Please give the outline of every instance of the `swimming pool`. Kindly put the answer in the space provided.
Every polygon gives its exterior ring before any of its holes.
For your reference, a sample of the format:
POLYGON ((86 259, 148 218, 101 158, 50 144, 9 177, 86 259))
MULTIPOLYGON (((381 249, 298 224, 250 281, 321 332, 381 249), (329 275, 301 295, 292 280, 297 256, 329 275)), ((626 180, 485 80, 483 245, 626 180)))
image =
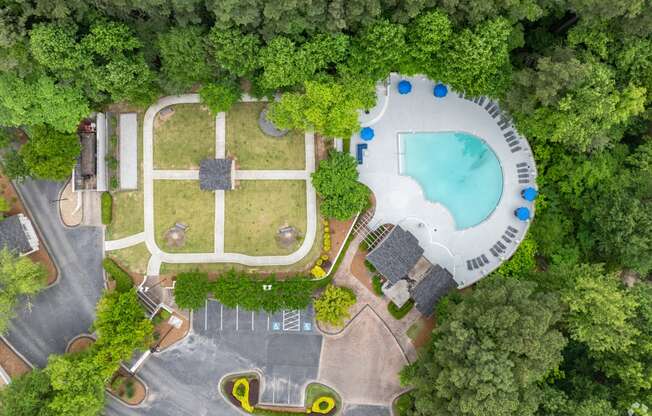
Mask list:
POLYGON ((411 176, 420 184, 427 199, 444 205, 452 214, 457 229, 465 229, 479 224, 491 214, 499 202, 502 193, 503 179, 501 166, 495 154, 482 139, 466 132, 437 132, 433 133, 399 133, 403 155, 403 174, 411 176))

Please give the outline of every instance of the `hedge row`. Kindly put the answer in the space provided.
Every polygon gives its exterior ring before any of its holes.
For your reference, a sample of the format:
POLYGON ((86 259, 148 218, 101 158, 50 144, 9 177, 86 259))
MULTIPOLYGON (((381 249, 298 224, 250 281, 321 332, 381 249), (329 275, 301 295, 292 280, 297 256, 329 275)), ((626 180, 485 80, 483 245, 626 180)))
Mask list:
POLYGON ((327 278, 316 280, 300 276, 279 281, 275 276, 263 277, 232 270, 223 274, 215 282, 210 282, 206 273, 199 272, 181 273, 177 275, 175 287, 175 299, 178 306, 182 308, 195 309, 202 307, 210 293, 225 306, 230 307, 238 306, 243 309, 255 311, 262 310, 272 313, 284 309, 303 309, 309 305, 314 291, 326 285, 331 281, 327 278))
POLYGON ((102 263, 104 269, 111 279, 116 282, 116 291, 121 292, 126 292, 130 290, 133 286, 133 282, 130 275, 123 269, 113 260, 109 258, 105 258, 102 263))
POLYGON ((388 302, 388 311, 395 319, 399 320, 406 316, 414 306, 414 301, 410 298, 400 309, 392 302, 388 302))
POLYGON ((112 221, 112 214, 113 200, 111 194, 108 192, 103 192, 101 196, 101 217, 103 225, 109 225, 112 221))

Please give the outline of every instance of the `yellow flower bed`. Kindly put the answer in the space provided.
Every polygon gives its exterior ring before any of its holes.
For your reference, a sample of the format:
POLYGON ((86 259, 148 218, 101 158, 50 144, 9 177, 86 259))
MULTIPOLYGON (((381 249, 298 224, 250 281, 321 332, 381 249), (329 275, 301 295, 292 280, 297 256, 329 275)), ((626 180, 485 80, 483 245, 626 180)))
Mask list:
POLYGON ((253 414, 254 409, 249 402, 249 381, 245 378, 240 378, 235 381, 232 392, 233 396, 241 403, 241 407, 246 411, 253 414), (238 394, 239 386, 244 386, 244 392, 242 395, 238 394))
POLYGON ((336 404, 334 399, 326 396, 322 396, 315 400, 312 405, 310 411, 317 414, 327 414, 334 409, 336 404), (322 404, 326 404, 326 405, 322 410, 322 404))

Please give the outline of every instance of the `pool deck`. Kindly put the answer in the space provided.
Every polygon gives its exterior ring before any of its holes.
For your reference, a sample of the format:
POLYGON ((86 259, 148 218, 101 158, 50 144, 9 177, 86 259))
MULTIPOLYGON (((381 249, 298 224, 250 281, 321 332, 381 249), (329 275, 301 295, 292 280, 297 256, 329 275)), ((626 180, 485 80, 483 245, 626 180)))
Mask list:
MULTIPOLYGON (((435 98, 433 94, 434 82, 424 77, 402 77, 392 73, 387 87, 376 88, 379 99, 376 107, 367 114, 360 114, 361 125, 373 127, 375 135, 364 152, 363 164, 359 165, 360 181, 370 187, 376 197, 376 211, 369 225, 373 229, 385 223, 398 224, 415 235, 424 249, 424 255, 434 264, 440 264, 451 272, 460 288, 468 286, 487 275, 513 254, 526 232, 530 222, 519 221, 514 215, 514 209, 524 206, 534 212, 533 204, 526 201, 520 195, 521 190, 529 186, 535 187, 536 168, 529 144, 510 123, 501 120, 502 116, 493 117, 489 110, 493 109, 486 97, 481 105, 450 90, 446 98, 435 98), (426 200, 419 184, 409 176, 401 175, 399 133, 408 132, 434 132, 439 131, 464 131, 484 139, 499 159, 503 174, 503 191, 495 210, 482 223, 467 229, 457 230, 452 216, 444 205, 426 200), (412 93, 400 96, 396 87, 400 79, 408 79, 412 84, 412 93), (484 255, 489 263, 468 270, 467 262, 484 255), (520 150, 513 152, 516 146, 510 147, 505 137, 510 131, 514 131, 520 150), (499 241, 505 248, 497 257, 490 250, 499 241), (509 226, 517 230, 515 238, 505 233, 509 226), (517 163, 522 170, 527 170, 526 174, 518 171, 517 163)), ((351 152, 355 156, 356 145, 363 141, 355 134, 352 138, 351 152)))

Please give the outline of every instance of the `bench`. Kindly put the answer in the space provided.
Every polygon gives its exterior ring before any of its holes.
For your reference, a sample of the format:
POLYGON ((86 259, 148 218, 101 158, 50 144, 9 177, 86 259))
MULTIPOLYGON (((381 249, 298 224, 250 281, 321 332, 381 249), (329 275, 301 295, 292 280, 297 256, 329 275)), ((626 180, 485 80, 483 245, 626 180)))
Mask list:
POLYGON ((356 145, 356 155, 358 165, 363 163, 363 151, 367 149, 368 145, 367 143, 360 143, 356 145))

